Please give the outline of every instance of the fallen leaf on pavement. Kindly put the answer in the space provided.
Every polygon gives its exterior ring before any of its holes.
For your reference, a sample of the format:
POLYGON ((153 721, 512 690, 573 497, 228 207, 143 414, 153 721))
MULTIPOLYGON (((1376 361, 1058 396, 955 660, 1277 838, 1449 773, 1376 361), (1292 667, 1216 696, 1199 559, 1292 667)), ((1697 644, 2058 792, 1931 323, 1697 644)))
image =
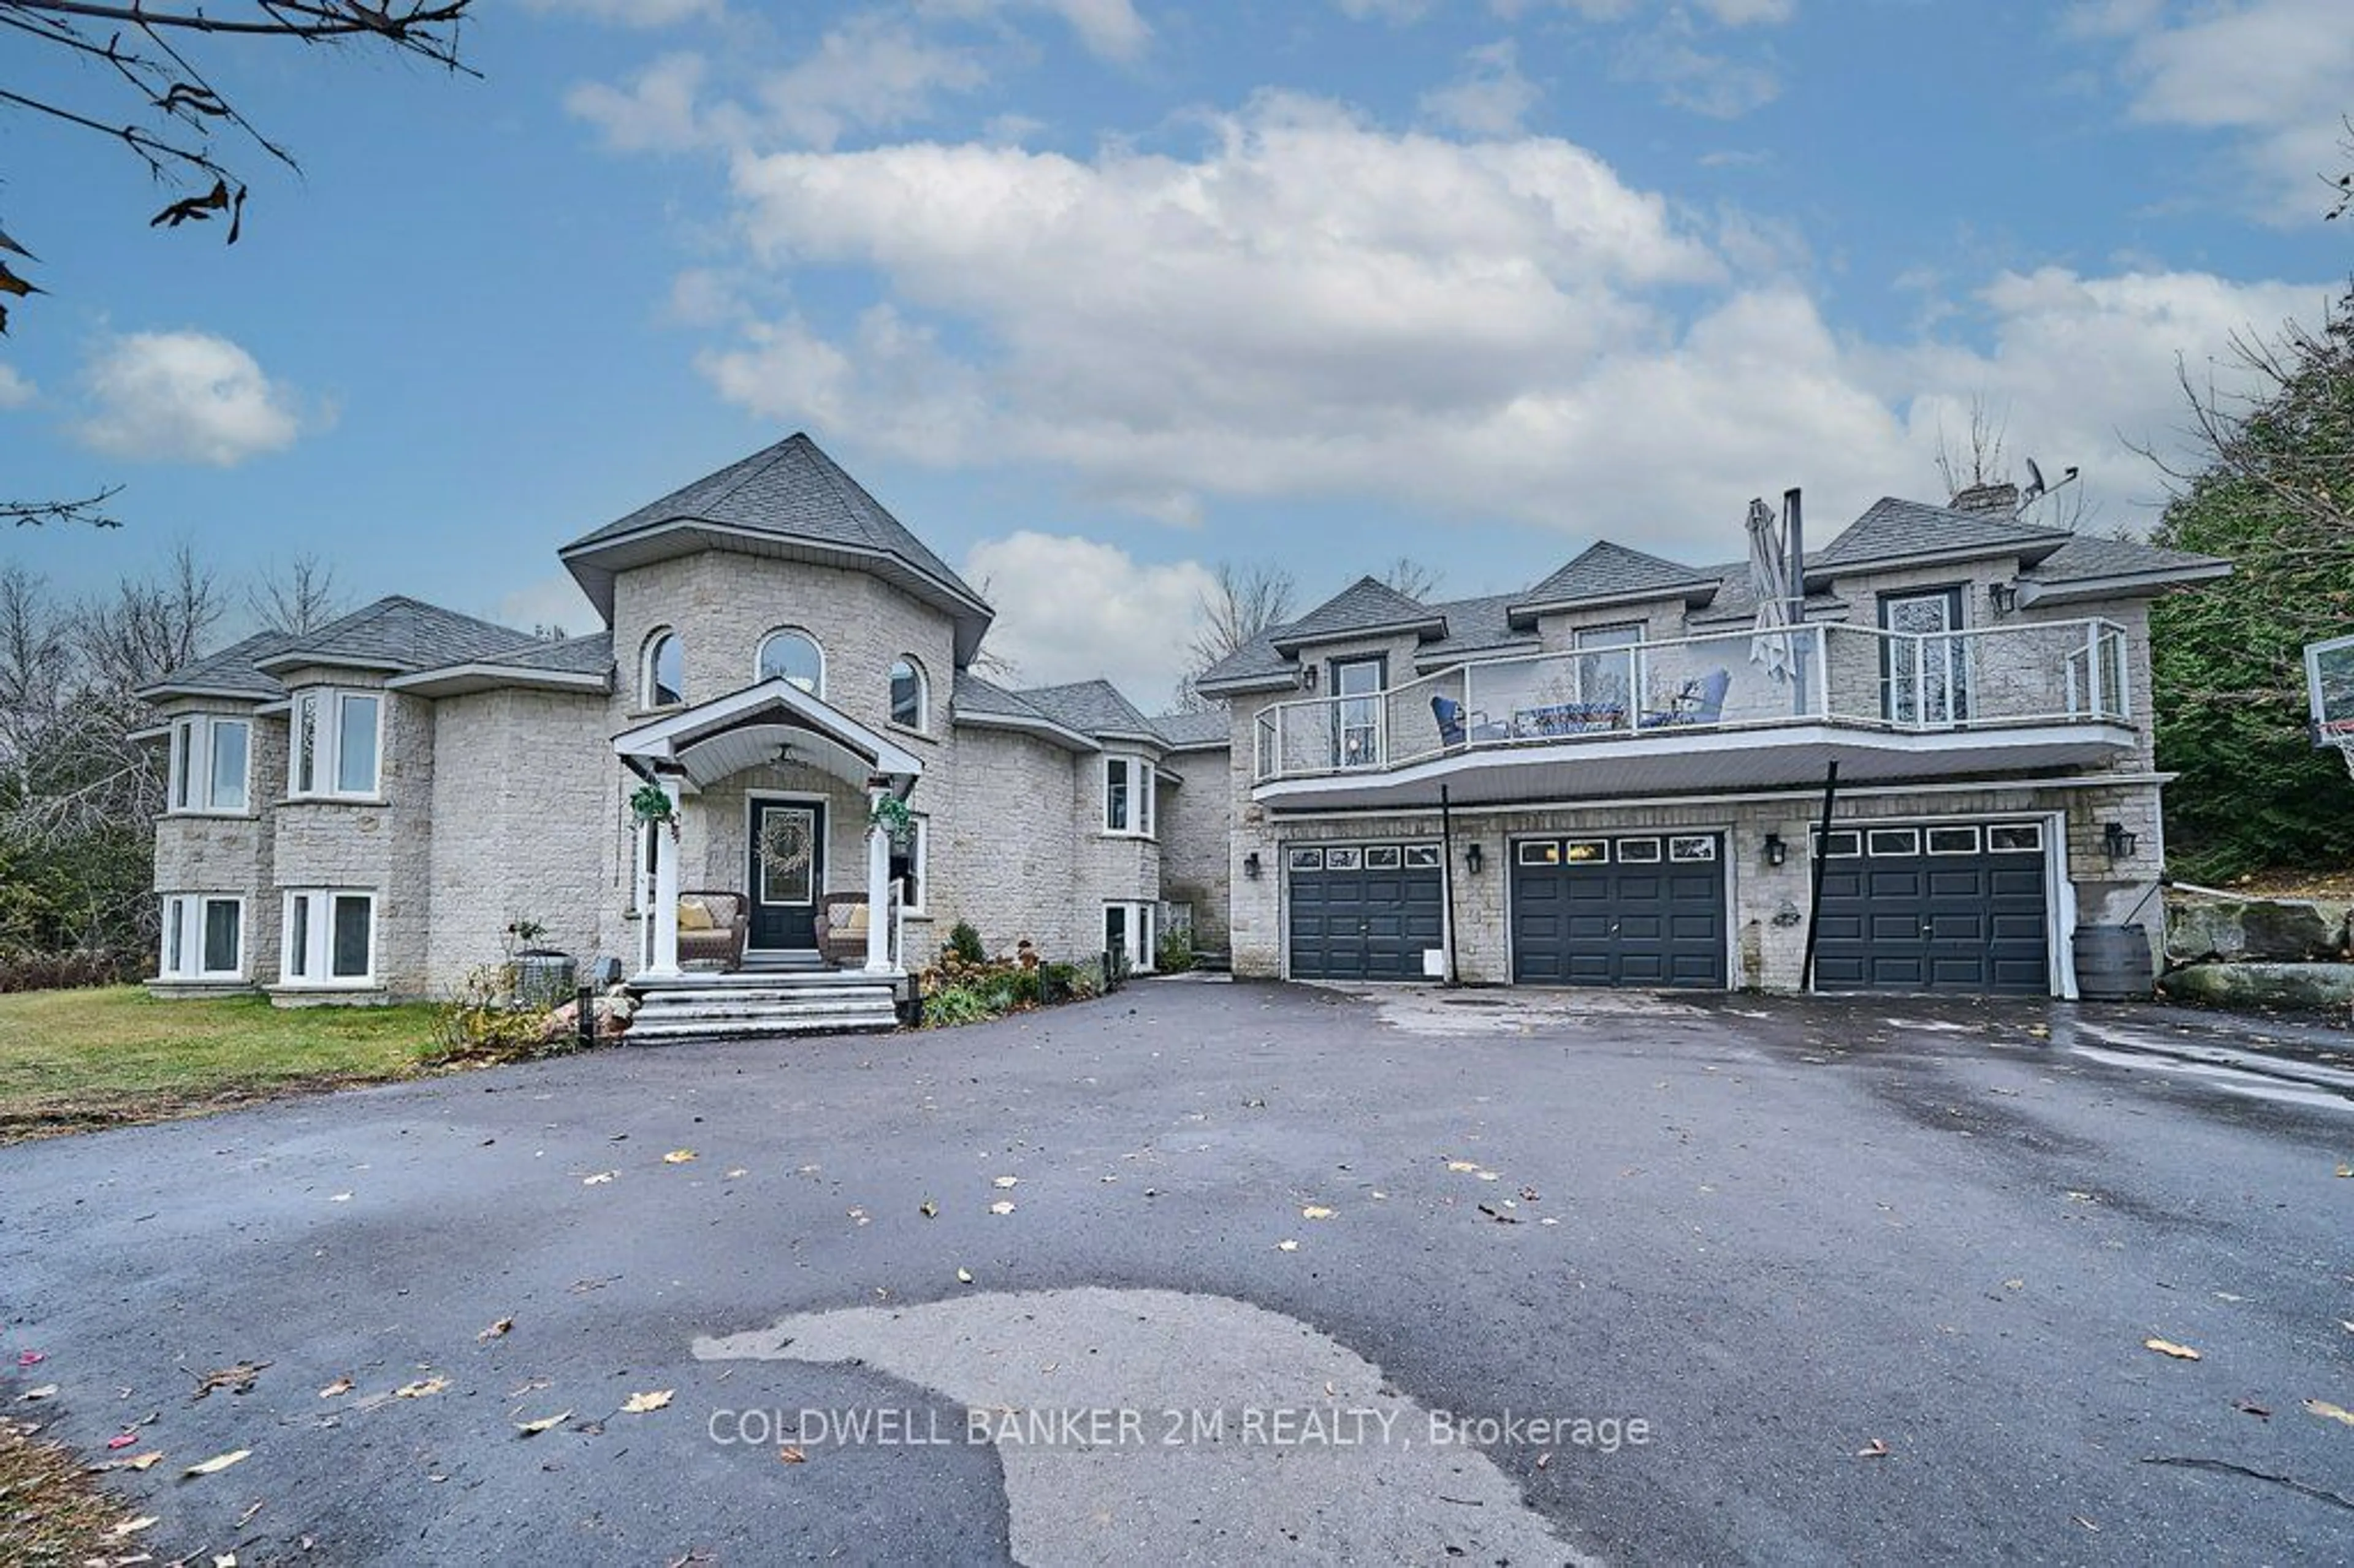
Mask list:
POLYGON ((143 1453, 122 1461, 122 1467, 136 1471, 143 1471, 151 1467, 163 1458, 163 1453, 159 1450, 143 1453))
POLYGON ((125 1432, 109 1439, 105 1446, 111 1451, 132 1446, 139 1440, 136 1432, 125 1432))
POLYGON ((621 1405, 621 1413, 644 1414, 661 1410, 671 1404, 675 1391, 667 1389, 631 1393, 621 1405))
POLYGON ((2336 1421, 2349 1426, 2354 1426, 2354 1413, 2329 1402, 2313 1397, 2303 1402, 2302 1408, 2315 1416, 2336 1421))
POLYGON ((695 1150, 688 1149, 681 1149, 667 1152, 663 1157, 663 1163, 677 1165, 692 1161, 698 1158, 695 1150))
POLYGON ((1277 1249, 1285 1252, 1296 1252, 1299 1248, 1299 1245, 1296 1240, 1290 1239, 1280 1240, 1277 1245, 1277 1249))
POLYGON ((780 1462, 790 1465, 798 1465, 806 1462, 806 1455, 801 1447, 793 1446, 786 1446, 779 1448, 779 1457, 780 1462))
POLYGON ((1548 1468, 1553 1456, 1550 1450, 1540 1454, 1535 1461, 1535 1467, 1540 1469, 1548 1468))
POLYGON ((1300 1213, 1303 1218, 1312 1220, 1323 1220, 1334 1217, 1336 1211, 1324 1205, 1310 1204, 1303 1207, 1300 1213))
POLYGON ((514 1319, 511 1317, 503 1317, 477 1334, 478 1343, 504 1336, 512 1330, 514 1319))
POLYGON ((348 1192, 333 1194, 329 1201, 339 1203, 351 1202, 354 1195, 348 1192))
POLYGON ((1523 1186, 1520 1191, 1519 1196, 1522 1202, 1535 1202, 1540 1201, 1541 1195, 1538 1191, 1532 1186, 1523 1186))
POLYGON ((968 1269, 960 1266, 956 1271, 956 1278, 960 1283, 969 1285, 973 1283, 973 1277, 968 1269))
POLYGON ((2072 1521, 2090 1531, 2097 1533, 2100 1530, 2100 1526, 2090 1519, 2081 1515, 2071 1515, 2072 1521))
POLYGON ((1002 1189, 1010 1189, 1019 1184, 1020 1180, 1017 1176, 1010 1175, 1002 1175, 993 1179, 992 1186, 1002 1189))
POLYGON ((260 1372, 272 1363, 267 1362, 239 1364, 207 1372, 198 1379, 198 1384, 194 1398, 200 1401, 214 1390, 225 1388, 240 1394, 249 1392, 260 1372))
POLYGON ((402 1386, 395 1391, 397 1397, 413 1399, 434 1395, 447 1389, 449 1383, 446 1377, 437 1376, 417 1381, 402 1386))
POLYGON ((151 1528, 160 1521, 156 1516, 140 1516, 121 1522, 112 1527, 110 1532, 114 1537, 122 1538, 151 1528))
POLYGON ((567 1409, 559 1414, 537 1420, 517 1424, 517 1431, 522 1437, 529 1437, 551 1430, 559 1425, 573 1414, 573 1410, 567 1409))
POLYGON ((235 1552, 230 1552, 215 1554, 212 1560, 213 1568, 238 1568, 239 1561, 235 1552))
POLYGON ((1003 1215, 1015 1212, 1016 1205, 1011 1201, 1001 1200, 991 1204, 988 1212, 994 1215, 1003 1215))
POLYGON ((318 1396, 323 1399, 337 1397, 350 1392, 355 1386, 354 1380, 346 1373, 339 1377, 330 1383, 319 1390, 318 1396))
POLYGON ((21 1397, 27 1402, 36 1402, 54 1397, 59 1391, 59 1385, 52 1383, 44 1385, 27 1391, 21 1397))
POLYGON ((582 1185, 594 1185, 609 1183, 618 1176, 618 1171, 605 1171, 582 1178, 582 1185))
POLYGON ((1864 1447, 1858 1450, 1855 1457, 1877 1458, 1889 1457, 1892 1451, 1888 1445, 1882 1439, 1875 1437, 1864 1447))
POLYGON ((2161 1339, 2152 1338, 2145 1340, 2145 1348, 2161 1354, 2179 1359, 2195 1361, 2201 1359, 2200 1352, 2188 1346, 2161 1339))
POLYGON ((45 1353, 36 1351, 27 1350, 19 1352, 16 1361, 19 1369, 34 1367, 47 1359, 45 1353))
POLYGON ((929 1218, 936 1217, 938 1213, 938 1208, 936 1202, 928 1199, 920 1203, 918 1211, 923 1217, 929 1218))
POLYGON ((731 1180, 743 1178, 748 1175, 748 1171, 744 1168, 732 1168, 725 1173, 726 1177, 731 1180))
POLYGON ((1483 1202, 1478 1205, 1479 1211, 1498 1223, 1514 1224, 1521 1223, 1518 1216, 1507 1213, 1489 1204, 1483 1202))
POLYGON ((2354 1179, 2354 1165, 2344 1163, 2338 1163, 2335 1170, 2335 1176, 2343 1179, 2354 1179))
POLYGON ((1450 1172, 1464 1173, 1474 1172, 1479 1169, 1476 1162, 1465 1160, 1448 1160, 1446 1167, 1450 1172))
POLYGON ((187 1467, 183 1474, 190 1478, 207 1476, 224 1470, 240 1462, 250 1455, 250 1450, 242 1448, 226 1453, 187 1467))

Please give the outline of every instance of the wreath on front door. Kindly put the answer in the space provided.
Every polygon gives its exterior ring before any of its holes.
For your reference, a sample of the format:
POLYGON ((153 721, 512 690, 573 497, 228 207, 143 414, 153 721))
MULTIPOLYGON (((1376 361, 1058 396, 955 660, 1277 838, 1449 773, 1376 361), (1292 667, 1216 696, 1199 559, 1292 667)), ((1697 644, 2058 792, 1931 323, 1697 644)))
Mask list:
POLYGON ((765 870, 788 876, 811 864, 814 853, 814 838, 808 817, 799 812, 774 812, 764 817, 758 839, 758 850, 765 870))

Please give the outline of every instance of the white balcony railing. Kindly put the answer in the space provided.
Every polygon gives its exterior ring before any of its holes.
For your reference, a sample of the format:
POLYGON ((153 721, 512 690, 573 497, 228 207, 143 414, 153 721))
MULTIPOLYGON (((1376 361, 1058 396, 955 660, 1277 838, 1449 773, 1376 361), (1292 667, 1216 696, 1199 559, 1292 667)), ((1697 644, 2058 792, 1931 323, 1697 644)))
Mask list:
POLYGON ((2009 726, 2131 722, 2125 631, 2097 618, 1918 635, 1823 622, 1764 635, 1749 630, 1599 649, 1527 655, 1460 664, 1380 693, 1276 703, 1257 716, 1253 754, 1256 781, 1391 769, 1458 752, 1819 724, 1899 735, 2009 726), (1758 652, 1777 642, 1788 655, 1787 674, 1772 674, 1758 652))

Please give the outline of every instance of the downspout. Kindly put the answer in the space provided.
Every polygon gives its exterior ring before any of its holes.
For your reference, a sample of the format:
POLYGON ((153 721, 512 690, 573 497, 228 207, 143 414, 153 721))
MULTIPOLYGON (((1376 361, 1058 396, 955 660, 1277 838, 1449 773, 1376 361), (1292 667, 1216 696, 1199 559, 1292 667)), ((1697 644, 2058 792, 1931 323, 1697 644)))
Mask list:
POLYGON ((1801 992, 1812 992, 1820 910, 1837 787, 1838 764, 1835 759, 1828 763, 1819 835, 1810 858, 1811 885, 1808 920, 1802 964, 1801 992))
POLYGON ((1456 910, 1453 894, 1453 860, 1451 843, 1451 810, 1447 786, 1443 782, 1439 787, 1442 841, 1441 850, 1442 890, 1445 911, 1445 983, 1451 988, 1460 985, 1456 959, 1456 910))

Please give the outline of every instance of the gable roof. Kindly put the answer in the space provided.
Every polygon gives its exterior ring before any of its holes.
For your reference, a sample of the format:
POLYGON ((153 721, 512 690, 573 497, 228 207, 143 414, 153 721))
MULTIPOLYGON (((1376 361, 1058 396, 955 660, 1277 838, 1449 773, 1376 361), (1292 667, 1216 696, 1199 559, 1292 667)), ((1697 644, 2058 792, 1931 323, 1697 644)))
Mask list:
POLYGON ((1809 578, 1904 561, 1959 559, 2015 553, 2030 563, 2046 556, 2074 536, 2062 531, 2042 527, 1999 512, 1970 512, 1882 496, 1826 546, 1808 552, 1805 567, 1809 578))
POLYGON ((961 664, 974 654, 992 614, 976 591, 802 432, 797 432, 588 534, 564 547, 558 555, 609 624, 612 614, 613 577, 620 570, 716 545, 757 554, 864 568, 947 612, 957 623, 957 659, 961 664))
POLYGON ((1446 621, 1422 604, 1367 575, 1298 620, 1269 630, 1269 641, 1276 651, 1288 653, 1316 641, 1340 641, 1377 631, 1407 630, 1444 635, 1446 621))
POLYGON ((229 646, 166 673, 154 682, 135 691, 135 695, 151 700, 175 695, 227 696, 260 702, 272 701, 286 694, 279 682, 258 668, 258 662, 280 652, 293 640, 284 632, 270 630, 255 634, 229 646))
POLYGON ((1543 609, 1644 599, 1677 597, 1703 599, 1714 590, 1719 579, 1710 574, 1606 540, 1598 540, 1507 607, 1512 623, 1523 624, 1543 609))
POLYGON ((1231 722, 1229 715, 1222 709, 1207 709, 1199 711, 1166 714, 1152 716, 1150 723, 1172 750, 1225 749, 1231 743, 1231 722))
POLYGON ((340 665, 405 673, 433 667, 472 662, 540 641, 527 633, 402 596, 393 596, 378 600, 312 632, 292 637, 278 652, 256 661, 256 667, 270 674, 305 664, 340 665))

